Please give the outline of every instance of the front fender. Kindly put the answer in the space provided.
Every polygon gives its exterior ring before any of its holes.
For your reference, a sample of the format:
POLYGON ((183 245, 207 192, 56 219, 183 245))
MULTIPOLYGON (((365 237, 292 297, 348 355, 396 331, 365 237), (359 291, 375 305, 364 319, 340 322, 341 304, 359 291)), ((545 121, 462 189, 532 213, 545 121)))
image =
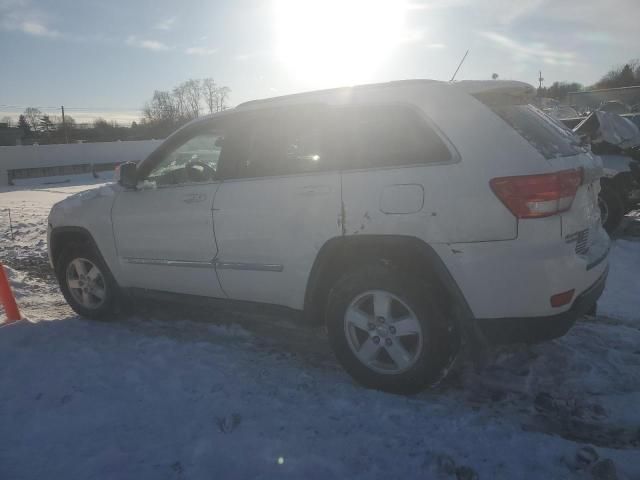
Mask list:
POLYGON ((51 232, 73 229, 86 231, 94 242, 117 281, 120 278, 111 219, 111 210, 116 196, 120 189, 118 185, 107 185, 73 195, 54 205, 51 210, 48 220, 49 242, 51 242, 51 232))

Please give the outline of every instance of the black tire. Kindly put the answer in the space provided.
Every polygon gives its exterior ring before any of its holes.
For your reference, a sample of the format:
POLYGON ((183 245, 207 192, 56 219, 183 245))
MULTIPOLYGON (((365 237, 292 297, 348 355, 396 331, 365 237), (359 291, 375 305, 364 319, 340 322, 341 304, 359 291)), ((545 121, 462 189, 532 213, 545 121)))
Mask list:
POLYGON ((623 200, 617 192, 607 185, 602 185, 599 197, 599 206, 601 211, 602 223, 605 230, 610 234, 617 229, 621 222, 625 212, 623 200))
POLYGON ((98 252, 93 248, 85 243, 79 244, 71 244, 62 251, 56 263, 56 274, 63 296, 71 308, 82 317, 105 320, 115 312, 118 287, 111 273, 98 252), (104 300, 95 308, 87 308, 78 301, 72 293, 67 280, 67 271, 71 263, 77 259, 86 259, 98 268, 102 276, 102 280, 100 284, 104 291, 104 300))
POLYGON ((363 268, 346 274, 337 281, 329 295, 326 317, 329 340, 336 357, 350 375, 359 383, 366 387, 390 392, 407 394, 416 393, 442 378, 443 371, 449 364, 457 344, 454 340, 455 334, 448 324, 430 287, 420 280, 388 266, 376 265, 363 268), (388 292, 402 301, 414 312, 422 331, 422 348, 416 348, 415 361, 407 370, 397 373, 380 373, 366 365, 356 356, 350 345, 345 325, 345 314, 352 301, 368 291, 381 291, 388 292))

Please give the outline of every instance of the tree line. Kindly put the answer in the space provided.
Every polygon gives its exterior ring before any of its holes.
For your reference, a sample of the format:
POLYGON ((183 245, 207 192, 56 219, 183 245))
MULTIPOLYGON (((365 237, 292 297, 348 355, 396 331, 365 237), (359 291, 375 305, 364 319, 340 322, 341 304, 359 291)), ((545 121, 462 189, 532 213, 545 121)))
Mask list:
POLYGON ((587 87, 577 82, 556 81, 552 85, 538 89, 539 96, 561 100, 565 100, 569 92, 573 92, 587 90, 617 88, 635 86, 640 86, 640 60, 636 59, 632 59, 623 65, 618 66, 612 69, 601 77, 599 81, 592 85, 587 87))
MULTIPOLYGON (((121 140, 140 140, 165 137, 181 125, 204 114, 216 113, 228 108, 231 90, 228 86, 217 85, 212 77, 203 79, 190 79, 181 83, 169 91, 154 90, 152 98, 143 105, 141 120, 132 122, 130 126, 121 125, 116 122, 98 118, 89 124, 79 125, 71 115, 65 115, 64 124, 61 116, 47 114, 35 107, 29 107, 18 117, 17 128, 21 130, 23 143, 57 143, 74 142, 80 140, 90 142, 101 142, 121 140)), ((5 115, 0 123, 13 124, 12 118, 5 115)))
POLYGON ((204 114, 211 114, 219 112, 228 108, 228 100, 231 90, 226 86, 218 86, 212 78, 206 78, 201 80, 191 79, 184 82, 175 87, 170 91, 154 91, 152 98, 143 108, 143 117, 140 126, 145 126, 166 136, 177 127, 204 114))
MULTIPOLYGON (((100 118, 94 120, 88 129, 80 125, 67 114, 63 125, 61 116, 45 114, 35 107, 28 107, 18 118, 17 126, 22 132, 23 143, 61 143, 80 140, 91 142, 123 140, 138 140, 154 138, 164 138, 181 125, 204 114, 215 113, 227 109, 231 91, 229 87, 216 84, 212 77, 202 79, 190 79, 169 90, 156 90, 142 108, 142 118, 126 126, 100 118)), ((640 60, 634 59, 622 65, 615 67, 604 75, 593 85, 587 87, 577 82, 557 81, 547 87, 538 88, 538 94, 543 97, 554 98, 561 101, 566 99, 568 93, 576 91, 634 86, 640 86, 640 60)), ((4 116, 1 123, 12 123, 12 118, 4 116)), ((499 74, 493 73, 492 78, 497 79, 499 74)))

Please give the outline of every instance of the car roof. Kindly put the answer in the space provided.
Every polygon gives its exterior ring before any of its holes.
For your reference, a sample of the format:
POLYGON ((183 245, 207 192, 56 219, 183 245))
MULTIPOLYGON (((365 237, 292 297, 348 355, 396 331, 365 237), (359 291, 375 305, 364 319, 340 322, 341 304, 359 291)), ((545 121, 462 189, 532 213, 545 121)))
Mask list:
POLYGON ((503 93, 512 96, 530 96, 535 94, 535 88, 531 85, 525 82, 506 80, 464 80, 454 84, 456 88, 458 88, 472 95, 483 93, 492 93, 501 94, 503 93))
POLYGON ((428 88, 447 88, 450 92, 457 90, 470 95, 486 93, 503 94, 514 96, 532 96, 535 92, 534 87, 524 82, 504 80, 466 80, 454 82, 448 82, 429 79, 406 79, 380 83, 367 84, 304 92, 243 102, 234 108, 221 112, 200 117, 186 125, 191 125, 195 123, 205 122, 213 118, 219 118, 233 112, 257 110, 263 108, 305 103, 323 103, 330 99, 347 96, 355 91, 368 91, 382 89, 402 88, 408 86, 418 86, 428 88))
POLYGON ((239 104, 236 108, 241 109, 260 106, 267 104, 286 103, 290 100, 306 100, 313 101, 315 97, 340 96, 346 93, 354 91, 384 89, 396 87, 403 87, 409 85, 428 85, 443 84, 447 82, 428 79, 406 79, 387 82, 349 86, 327 89, 304 92, 287 95, 249 101, 239 104))
POLYGON ((469 94, 475 94, 488 92, 497 93, 504 93, 510 95, 518 95, 529 96, 535 93, 534 87, 525 82, 506 80, 466 80, 455 82, 446 82, 428 79, 407 79, 380 83, 368 84, 305 92, 244 102, 235 107, 241 109, 268 104, 285 103, 289 100, 307 99, 312 100, 316 97, 338 96, 347 92, 355 90, 366 90, 387 89, 397 87, 404 87, 408 85, 418 85, 427 87, 450 86, 469 94))

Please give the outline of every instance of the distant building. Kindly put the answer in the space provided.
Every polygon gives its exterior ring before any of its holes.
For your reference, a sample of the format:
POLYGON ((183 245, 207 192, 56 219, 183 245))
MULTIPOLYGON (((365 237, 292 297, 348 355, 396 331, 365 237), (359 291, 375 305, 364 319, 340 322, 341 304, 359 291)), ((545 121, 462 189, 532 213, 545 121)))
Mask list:
POLYGON ((13 127, 9 127, 7 123, 0 123, 0 146, 12 146, 21 145, 21 141, 23 134, 22 129, 13 127))
POLYGON ((592 109, 597 108, 604 103, 611 101, 619 101, 629 107, 640 104, 640 86, 634 86, 630 87, 626 87, 575 92, 568 93, 568 104, 579 110, 592 109))

